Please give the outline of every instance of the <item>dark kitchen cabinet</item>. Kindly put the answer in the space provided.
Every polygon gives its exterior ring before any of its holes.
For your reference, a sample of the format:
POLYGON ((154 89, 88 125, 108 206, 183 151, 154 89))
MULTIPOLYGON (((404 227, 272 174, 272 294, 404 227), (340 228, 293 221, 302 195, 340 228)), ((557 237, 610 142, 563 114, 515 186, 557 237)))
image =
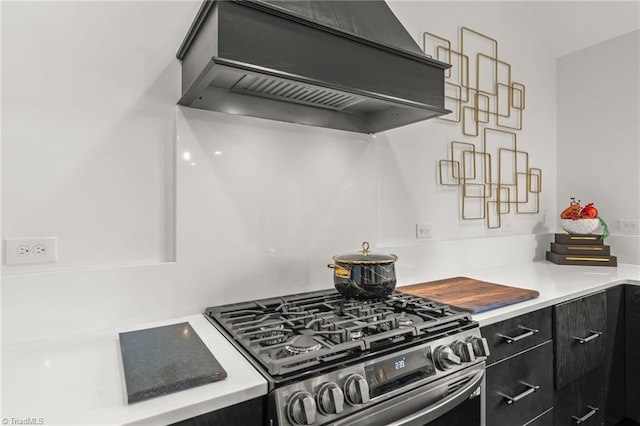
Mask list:
POLYGON ((265 424, 264 415, 264 398, 259 397, 223 408, 219 410, 194 417, 172 424, 172 426, 214 426, 223 425, 262 426, 265 424))
POLYGON ((586 426, 599 426, 604 425, 605 402, 604 397, 603 368, 600 367, 583 376, 572 382, 556 393, 554 407, 554 426, 572 426, 578 424, 586 426))
POLYGON ((490 355, 487 360, 488 365, 507 357, 537 345, 552 338, 552 320, 551 307, 549 307, 493 324, 487 326, 482 329, 482 334, 487 340, 490 351, 490 355))
POLYGON ((605 360, 604 365, 604 394, 606 398, 605 411, 605 425, 617 425, 626 417, 625 410, 625 290, 626 286, 620 285, 606 290, 607 315, 605 360))
POLYGON ((481 333, 487 340, 491 353, 487 361, 486 380, 486 424, 493 426, 519 426, 527 424, 540 425, 551 424, 549 412, 553 406, 553 354, 551 316, 551 308, 546 308, 483 327, 481 333))
POLYGON ((553 407, 553 378, 551 361, 553 356, 553 348, 551 340, 533 348, 500 361, 487 368, 487 378, 486 383, 487 425, 498 426, 513 426, 524 425, 546 411, 553 407))
POLYGON ((487 360, 487 422, 488 426, 517 425, 536 426, 566 425, 607 426, 640 425, 640 329, 640 285, 618 285, 609 289, 483 327, 481 331, 488 342, 491 353, 487 360), (533 364, 539 370, 548 372, 552 384, 547 387, 532 381, 544 382, 544 373, 532 376, 530 370, 533 364), (545 401, 534 407, 534 400, 526 399, 540 396, 546 387, 551 401, 545 401), (510 404, 507 396, 515 399, 523 390, 526 394, 510 404), (554 347, 545 355, 540 355, 545 347, 554 347), (527 387, 523 382, 540 388, 527 387))
POLYGON ((627 285, 625 289, 625 313, 626 335, 625 344, 626 348, 625 352, 626 380, 626 408, 627 418, 640 423, 640 286, 627 285))
POLYGON ((590 372, 604 363, 606 344, 606 292, 601 292, 573 300, 554 306, 554 316, 555 374, 556 389, 562 389, 570 383, 590 372))

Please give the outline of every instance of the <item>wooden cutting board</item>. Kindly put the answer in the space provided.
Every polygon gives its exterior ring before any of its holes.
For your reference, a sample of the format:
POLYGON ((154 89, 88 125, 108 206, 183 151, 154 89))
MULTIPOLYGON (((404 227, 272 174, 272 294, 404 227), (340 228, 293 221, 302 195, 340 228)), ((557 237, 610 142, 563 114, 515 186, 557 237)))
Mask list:
POLYGON ((478 313, 502 307, 538 297, 540 292, 531 290, 481 281, 466 277, 454 277, 446 279, 399 287, 395 290, 410 294, 423 297, 473 313, 478 313))

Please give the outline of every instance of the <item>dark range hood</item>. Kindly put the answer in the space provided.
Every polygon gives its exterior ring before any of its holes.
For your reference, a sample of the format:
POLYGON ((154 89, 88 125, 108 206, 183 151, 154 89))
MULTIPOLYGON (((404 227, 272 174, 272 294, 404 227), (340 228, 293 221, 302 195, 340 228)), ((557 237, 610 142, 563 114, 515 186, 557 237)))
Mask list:
POLYGON ((228 0, 224 1, 204 1, 177 55, 182 62, 182 96, 178 104, 196 108, 363 133, 376 133, 449 113, 444 107, 444 72, 450 65, 428 58, 407 32, 384 1, 313 1, 228 0))

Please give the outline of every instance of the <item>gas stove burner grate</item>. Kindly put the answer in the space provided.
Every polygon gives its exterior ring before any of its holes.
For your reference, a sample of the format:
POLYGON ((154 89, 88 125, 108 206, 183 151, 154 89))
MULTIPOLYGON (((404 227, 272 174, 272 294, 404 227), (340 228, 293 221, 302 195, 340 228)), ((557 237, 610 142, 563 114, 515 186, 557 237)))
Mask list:
POLYGON ((285 376, 302 371, 309 371, 365 353, 369 354, 399 345, 410 344, 435 338, 440 335, 452 333, 474 324, 469 313, 456 311, 447 306, 416 296, 395 292, 385 299, 373 300, 346 299, 334 290, 327 290, 208 308, 205 314, 223 329, 272 375, 285 376))
POLYGON ((425 322, 422 318, 417 315, 412 314, 408 314, 404 312, 398 314, 392 314, 387 317, 392 318, 397 322, 398 327, 408 327, 419 324, 425 322))

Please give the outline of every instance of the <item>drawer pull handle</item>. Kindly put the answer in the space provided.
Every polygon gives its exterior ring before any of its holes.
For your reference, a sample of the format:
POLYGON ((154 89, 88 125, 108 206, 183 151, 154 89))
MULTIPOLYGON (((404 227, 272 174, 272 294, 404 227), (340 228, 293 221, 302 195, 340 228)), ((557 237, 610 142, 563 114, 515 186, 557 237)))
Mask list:
POLYGON ((514 397, 505 394, 500 392, 497 392, 499 395, 505 398, 508 405, 512 404, 533 393, 539 389, 539 386, 529 384, 521 381, 520 383, 524 385, 528 388, 526 390, 514 397))
POLYGON ((582 417, 581 417, 572 416, 572 419, 576 421, 575 422, 576 424, 580 424, 584 422, 595 414, 596 414, 599 409, 596 407, 588 406, 586 407, 590 409, 590 411, 582 417))
POLYGON ((601 336, 603 333, 598 331, 590 330, 591 335, 587 337, 583 338, 578 337, 574 336, 573 338, 578 341, 579 344, 583 344, 595 339, 601 336))
POLYGON ((515 337, 508 336, 503 334, 497 333, 497 335, 505 339, 508 344, 510 344, 516 342, 520 340, 538 333, 540 331, 539 330, 526 327, 522 326, 517 327, 526 331, 526 332, 515 337))

